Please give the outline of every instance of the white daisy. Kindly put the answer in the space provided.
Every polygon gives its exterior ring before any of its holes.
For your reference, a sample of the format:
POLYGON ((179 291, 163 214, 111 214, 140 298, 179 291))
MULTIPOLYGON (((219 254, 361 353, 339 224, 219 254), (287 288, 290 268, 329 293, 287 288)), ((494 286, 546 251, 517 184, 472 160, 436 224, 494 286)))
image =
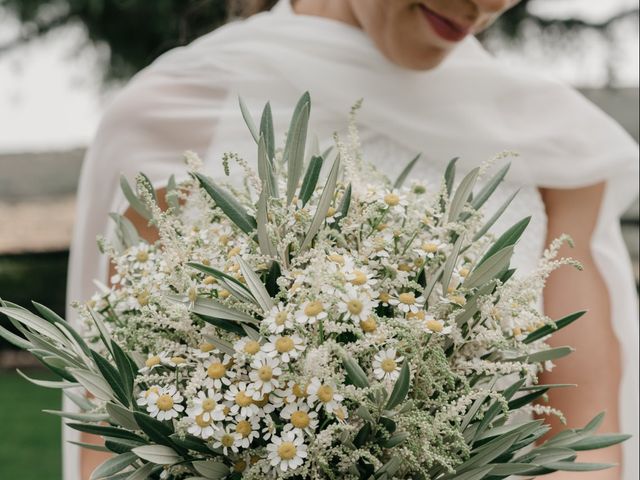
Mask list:
POLYGON ((295 469, 301 466, 307 456, 307 446, 304 442, 303 437, 292 431, 285 432, 280 436, 273 436, 272 441, 267 447, 269 461, 272 467, 276 467, 283 472, 295 469))
POLYGON ((258 419, 254 417, 250 419, 241 419, 236 422, 233 426, 235 432, 239 434, 241 437, 238 443, 239 446, 243 448, 248 448, 253 440, 259 437, 260 424, 258 419))
POLYGON ((376 305, 376 302, 372 301, 368 296, 364 295, 353 288, 348 288, 346 292, 341 295, 341 299, 337 306, 339 311, 344 314, 346 319, 350 320, 358 324, 369 317, 376 305))
POLYGON ((400 370, 400 364, 405 357, 400 356, 398 357, 395 349, 391 348, 375 354, 372 364, 374 376, 379 380, 387 380, 394 381, 398 378, 400 370))
POLYGON ((387 302, 391 305, 396 306, 401 311, 405 313, 411 312, 416 313, 423 307, 425 300, 424 296, 420 296, 416 298, 414 292, 407 292, 399 294, 397 298, 392 298, 387 302))
POLYGON ((239 382, 231 385, 224 395, 226 405, 229 407, 229 413, 231 416, 235 416, 239 415, 245 418, 249 418, 258 414, 259 410, 258 406, 254 403, 253 398, 255 393, 246 382, 239 382))
POLYGON ((424 325, 429 333, 434 333, 440 335, 445 335, 451 333, 453 327, 449 326, 446 326, 444 321, 435 319, 434 317, 428 315, 424 321, 424 325))
POLYGON ((192 355, 196 358, 205 359, 209 358, 211 355, 215 355, 221 353, 214 347, 216 346, 208 342, 202 342, 198 347, 191 350, 192 355))
POLYGON ((299 430, 311 435, 316 429, 318 425, 318 413, 310 409, 310 408, 306 402, 294 402, 286 405, 280 413, 281 417, 289 421, 284 427, 284 431, 295 430, 299 430))
POLYGON ((252 382, 250 386, 254 392, 252 397, 256 400, 260 400, 264 394, 267 394, 279 387, 278 376, 282 375, 282 370, 279 365, 280 361, 276 358, 269 357, 265 355, 259 355, 252 361, 251 365, 252 369, 249 373, 249 377, 252 382))
POLYGON ((294 319, 289 310, 285 307, 283 303, 280 303, 273 307, 269 313, 264 319, 263 322, 270 333, 276 334, 281 333, 286 329, 292 329, 294 325, 294 319))
POLYGON ((331 383, 322 383, 317 377, 313 377, 309 385, 307 390, 309 394, 308 401, 310 405, 314 405, 316 410, 323 408, 329 413, 333 413, 341 406, 340 404, 344 397, 340 394, 336 392, 335 384, 331 383))
POLYGON ((183 398, 174 385, 170 385, 161 388, 158 392, 151 392, 148 397, 147 406, 147 412, 153 417, 161 421, 168 420, 178 417, 179 413, 184 411, 184 406, 180 404, 183 400, 183 398))
POLYGON ((385 193, 380 194, 378 199, 389 211, 402 214, 404 213, 404 210, 408 203, 406 196, 397 189, 392 189, 394 190, 383 192, 385 193))
POLYGON ((218 357, 214 357, 204 363, 207 377, 204 383, 206 387, 220 390, 223 385, 229 385, 232 379, 236 377, 236 372, 230 369, 232 358, 225 354, 222 360, 218 357))
POLYGON ((325 307, 322 302, 318 301, 307 301, 302 304, 300 309, 295 316, 296 321, 301 324, 313 324, 317 321, 323 319, 327 317, 327 312, 325 311, 325 307))
POLYGON ((241 360, 244 365, 244 362, 253 358, 253 356, 259 353, 261 348, 260 342, 252 339, 248 337, 244 337, 234 343, 233 347, 236 353, 233 357, 237 360, 241 360))
POLYGON ((228 456, 230 451, 234 453, 238 452, 242 437, 239 433, 235 432, 233 425, 228 425, 223 428, 218 428, 215 430, 213 435, 214 439, 213 448, 222 448, 224 455, 228 456))
POLYGON ((150 395, 152 394, 159 395, 159 393, 161 389, 161 387, 157 385, 154 385, 139 394, 139 398, 136 401, 137 405, 142 406, 148 405, 150 395))
POLYGON ((429 239, 421 244, 419 248, 414 250, 418 255, 431 259, 433 258, 441 252, 445 251, 447 248, 447 244, 440 241, 436 239, 429 239))
POLYGON ((223 399, 223 395, 210 388, 205 391, 199 391, 196 396, 191 399, 190 405, 186 411, 189 416, 193 417, 202 416, 205 421, 211 420, 220 421, 225 419, 224 406, 221 402, 223 399))
POLYGON ((139 369, 139 372, 144 373, 149 372, 156 368, 163 366, 169 361, 169 357, 167 352, 161 352, 158 354, 148 354, 148 357, 145 361, 145 367, 139 369))
POLYGON ((262 347, 262 351, 269 357, 278 357, 283 362, 287 363, 294 359, 299 357, 306 347, 303 339, 295 333, 294 335, 274 336, 270 336, 267 343, 262 347))
POLYGON ((360 287, 373 287, 377 282, 373 274, 369 272, 363 267, 358 268, 344 269, 344 273, 346 280, 350 282, 352 285, 360 287))

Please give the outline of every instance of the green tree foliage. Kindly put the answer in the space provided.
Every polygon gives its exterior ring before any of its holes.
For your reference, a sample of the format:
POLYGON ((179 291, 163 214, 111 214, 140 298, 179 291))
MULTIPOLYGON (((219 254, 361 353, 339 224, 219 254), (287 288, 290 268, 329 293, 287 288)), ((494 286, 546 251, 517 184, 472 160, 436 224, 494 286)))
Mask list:
MULTIPOLYGON (((184 45, 224 23, 230 18, 246 15, 275 4, 276 0, 0 0, 0 6, 14 12, 23 23, 22 33, 17 38, 0 47, 0 53, 67 24, 74 23, 84 25, 89 42, 109 45, 110 56, 105 71, 106 79, 125 79, 151 62, 162 53, 174 47, 184 45)), ((518 5, 501 18, 483 38, 511 42, 517 39, 526 39, 527 26, 534 25, 547 32, 558 35, 589 29, 600 30, 605 36, 609 27, 619 19, 631 16, 637 18, 637 10, 625 12, 599 24, 591 24, 578 19, 551 19, 532 16, 528 8, 529 4, 540 0, 522 0, 518 5)))

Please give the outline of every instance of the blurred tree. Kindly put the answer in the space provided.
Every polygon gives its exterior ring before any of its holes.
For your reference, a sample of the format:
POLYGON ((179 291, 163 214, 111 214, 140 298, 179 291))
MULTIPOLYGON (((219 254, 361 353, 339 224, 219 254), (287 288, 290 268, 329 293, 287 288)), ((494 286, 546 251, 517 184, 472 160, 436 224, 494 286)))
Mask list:
MULTIPOLYGON (((89 42, 109 45, 110 54, 105 73, 107 79, 125 79, 148 64, 165 51, 180 45, 184 45, 224 23, 230 18, 245 16, 276 4, 275 0, 15 0, 0 0, 0 7, 4 7, 15 13, 23 24, 20 36, 0 46, 0 53, 67 24, 76 23, 84 25, 89 42)), ((542 18, 531 14, 528 7, 531 3, 545 0, 524 0, 504 16, 482 38, 509 42, 526 37, 527 28, 532 25, 549 32, 564 35, 568 32, 595 30, 601 32, 605 38, 609 27, 620 20, 631 16, 637 17, 637 9, 619 14, 601 23, 593 24, 577 19, 556 19, 542 18)))

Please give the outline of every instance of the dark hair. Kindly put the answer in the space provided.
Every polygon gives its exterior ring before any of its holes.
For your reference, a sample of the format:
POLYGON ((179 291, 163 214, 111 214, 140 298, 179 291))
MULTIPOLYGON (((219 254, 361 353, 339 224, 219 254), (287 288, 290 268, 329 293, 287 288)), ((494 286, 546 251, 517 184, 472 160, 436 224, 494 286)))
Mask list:
POLYGON ((237 17, 245 18, 258 13, 269 10, 276 4, 278 0, 228 0, 228 12, 230 18, 239 18, 237 17))

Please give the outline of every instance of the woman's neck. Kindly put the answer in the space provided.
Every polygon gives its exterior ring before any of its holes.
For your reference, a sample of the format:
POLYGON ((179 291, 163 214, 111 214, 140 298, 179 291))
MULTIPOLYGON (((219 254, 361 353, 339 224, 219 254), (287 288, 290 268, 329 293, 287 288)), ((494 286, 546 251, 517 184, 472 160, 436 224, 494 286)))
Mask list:
POLYGON ((291 0, 292 8, 296 14, 305 15, 309 15, 323 17, 342 22, 355 27, 360 28, 361 27, 353 11, 350 0, 291 0))

